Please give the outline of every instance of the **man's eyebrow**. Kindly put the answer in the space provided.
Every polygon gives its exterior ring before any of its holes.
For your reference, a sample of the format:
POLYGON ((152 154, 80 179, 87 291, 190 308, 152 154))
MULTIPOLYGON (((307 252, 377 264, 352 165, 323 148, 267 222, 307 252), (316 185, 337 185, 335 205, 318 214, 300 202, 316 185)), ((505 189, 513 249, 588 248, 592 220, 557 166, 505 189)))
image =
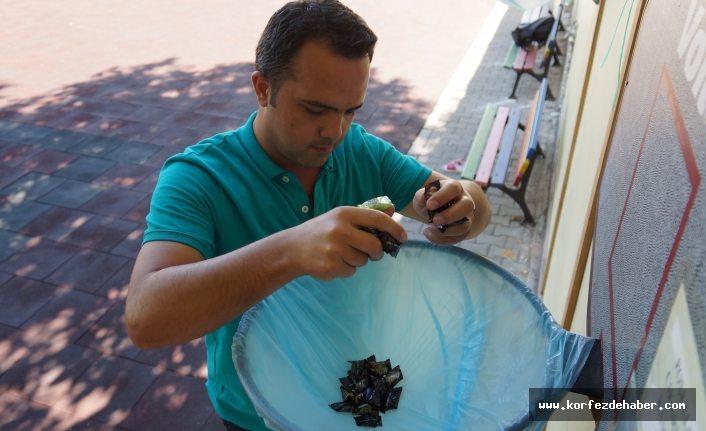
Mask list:
MULTIPOLYGON (((337 108, 333 107, 320 102, 314 101, 303 100, 301 101, 305 103, 316 107, 333 110, 334 111, 339 112, 341 111, 337 108)), ((361 104, 351 108, 347 109, 347 111, 353 110, 357 110, 363 106, 363 102, 361 104)))

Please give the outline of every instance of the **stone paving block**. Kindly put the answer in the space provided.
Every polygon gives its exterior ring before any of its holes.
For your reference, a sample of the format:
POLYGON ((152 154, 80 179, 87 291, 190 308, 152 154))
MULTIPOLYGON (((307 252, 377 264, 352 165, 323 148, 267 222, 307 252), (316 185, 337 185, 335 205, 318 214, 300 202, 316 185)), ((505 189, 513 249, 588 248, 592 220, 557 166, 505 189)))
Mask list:
POLYGON ((42 341, 44 338, 19 329, 2 324, 0 324, 0 376, 14 365, 18 361, 25 357, 29 352, 33 346, 42 341))
POLYGON ((188 129, 203 118, 204 118, 205 114, 200 114, 195 112, 187 111, 171 111, 172 113, 157 123, 172 127, 184 128, 188 129))
POLYGON ((162 150, 162 146, 138 142, 126 142, 110 153, 104 156, 106 159, 135 164, 140 164, 144 162, 148 159, 155 153, 160 150, 162 150))
POLYGON ((0 262, 4 261, 18 250, 22 249, 31 239, 30 237, 23 235, 17 234, 2 230, 0 230, 0 262))
POLYGON ((141 248, 144 232, 146 229, 146 225, 143 225, 133 231, 120 243, 110 251, 110 253, 131 258, 137 258, 141 248))
POLYGON ((51 405, 70 389, 76 379, 100 356, 98 352, 61 341, 43 340, 32 347, 26 356, 13 365, 0 379, 0 391, 5 391, 47 405, 51 405))
POLYGON ((111 137, 95 135, 92 135, 87 138, 67 149, 68 152, 84 155, 95 157, 101 157, 106 155, 113 151, 120 146, 125 143, 125 140, 111 137))
POLYGON ((143 122, 120 119, 118 124, 115 125, 113 133, 110 136, 130 141, 141 141, 146 142, 168 129, 168 127, 163 125, 143 122))
POLYGON ((143 165, 148 166, 160 168, 163 166, 165 161, 170 157, 174 155, 182 152, 182 148, 172 147, 164 147, 160 150, 143 163, 143 165))
POLYGON ((104 190, 82 206, 81 210, 89 212, 108 216, 116 218, 120 218, 138 203, 147 197, 147 193, 124 189, 117 187, 112 187, 104 190))
POLYGON ((46 304, 24 323, 21 328, 44 337, 71 342, 75 342, 80 336, 111 307, 114 302, 99 296, 64 288, 59 288, 54 298, 46 304))
POLYGON ((59 151, 65 151, 69 148, 88 138, 90 135, 75 132, 67 130, 54 130, 49 134, 41 138, 34 141, 33 145, 39 146, 43 148, 59 151))
POLYGON ((51 240, 39 238, 33 238, 21 249, 5 260, 0 265, 0 270, 20 276, 41 280, 79 251, 78 248, 68 244, 60 243, 51 240))
POLYGON ((122 358, 103 355, 77 380, 70 390, 55 403, 54 407, 82 417, 92 418, 111 425, 116 426, 128 416, 130 410, 138 401, 160 373, 161 370, 122 358), (97 391, 104 392, 108 387, 112 395, 102 403, 96 403, 92 394, 97 391))
POLYGON ((103 191, 106 187, 96 184, 69 179, 62 184, 38 199, 38 201, 68 208, 77 209, 103 191))
POLYGON ((210 135, 212 135, 233 130, 243 125, 248 120, 246 119, 209 115, 205 115, 203 118, 191 126, 192 129, 204 132, 210 135))
POLYGON ((476 243, 481 244, 494 245, 498 247, 503 247, 506 241, 506 237, 497 235, 490 235, 483 232, 476 238, 476 243))
POLYGON ((57 106, 41 110, 40 112, 37 112, 28 119, 29 122, 37 126, 54 127, 71 113, 71 111, 63 110, 57 106))
POLYGON ((131 414, 121 423, 121 427, 130 430, 137 431, 148 429, 155 431, 168 431, 179 429, 200 430, 207 422, 213 411, 203 380, 166 371, 160 375, 144 396, 135 406, 131 414))
POLYGON ((27 171, 19 169, 8 167, 3 167, 0 170, 0 189, 1 189, 12 183, 27 173, 27 171))
POLYGON ((19 231, 20 234, 29 236, 40 237, 56 241, 60 241, 68 235, 83 225, 95 215, 85 212, 59 207, 54 207, 27 225, 19 231))
POLYGON ((161 122, 166 118, 175 113, 174 110, 150 106, 140 106, 138 109, 123 117, 128 120, 132 120, 150 123, 162 124, 161 122))
POLYGON ((49 275, 44 281, 50 283, 89 293, 93 293, 115 274, 118 270, 124 266, 128 259, 126 258, 90 250, 81 250, 65 263, 49 275))
POLYGON ((146 217, 150 210, 151 199, 152 195, 150 194, 132 208, 125 213, 122 218, 126 220, 132 221, 140 223, 146 223, 146 217))
POLYGON ((198 113, 225 117, 232 116, 234 111, 241 104, 234 100, 227 101, 221 102, 217 101, 207 100, 196 107, 193 111, 198 113))
MULTIPOLYGON (((523 213, 521 208, 513 201, 511 205, 501 204, 500 207, 499 215, 504 216, 509 216, 522 215, 523 213)), ((534 216, 535 215, 532 211, 535 209, 530 206, 530 210, 534 216)), ((529 207, 529 202, 528 205, 529 207)))
POLYGON ((8 133, 22 125, 22 123, 8 121, 4 120, 0 120, 0 136, 1 138, 4 134, 8 133))
POLYGON ((19 398, 7 408, 0 417, 0 430, 5 431, 29 431, 40 430, 44 431, 87 430, 111 431, 92 421, 88 421, 60 410, 48 407, 46 405, 19 398), (84 428, 87 426, 91 428, 84 428))
MULTIPOLYGON (((20 398, 8 393, 2 392, 0 392, 0 415, 17 400, 20 398)), ((223 430, 218 430, 221 431, 223 430)))
POLYGON ((137 165, 125 163, 119 163, 94 180, 95 183, 105 186, 116 186, 130 188, 135 186, 156 170, 155 167, 141 165, 137 165))
POLYGON ((24 226, 50 209, 50 206, 30 201, 22 201, 17 203, 9 201, 0 207, 0 229, 12 231, 18 231, 24 226))
POLYGON ((134 345, 130 339, 127 332, 125 320, 125 303, 122 301, 118 301, 77 340, 76 344, 96 350, 103 353, 133 359, 142 351, 134 345))
POLYGON ((200 431, 223 431, 224 427, 223 422, 221 418, 218 413, 214 411, 209 418, 207 422, 204 426, 200 431))
POLYGON ((23 163, 24 161, 42 151, 40 148, 19 144, 14 144, 0 141, 0 162, 3 166, 3 168, 8 167, 17 167, 23 163))
POLYGON ((105 252, 109 251, 121 242, 131 232, 139 225, 137 223, 101 216, 96 216, 81 227, 67 236, 64 240, 67 243, 82 247, 105 252))
POLYGON ((486 256, 497 263, 500 263, 503 258, 505 258, 504 248, 504 244, 500 246, 494 244, 490 244, 488 253, 486 256))
POLYGON ((0 323, 11 326, 18 327, 38 310, 47 303, 54 297, 56 291, 56 287, 42 282, 20 277, 14 277, 0 287, 0 323))
POLYGON ((63 108, 75 111, 91 113, 91 114, 118 118, 126 116, 140 108, 140 105, 132 103, 112 100, 109 101, 97 98, 79 97, 63 108))
POLYGON ((135 261, 134 260, 130 260, 94 293, 112 300, 124 300, 126 299, 131 276, 135 261))
POLYGON ((458 245, 459 247, 473 252, 483 256, 487 256, 489 252, 490 246, 489 244, 480 244, 469 241, 464 241, 458 245))
POLYGON ((529 227, 523 226, 516 223, 512 223, 511 227, 499 225, 495 227, 495 235, 504 235, 510 237, 521 239, 529 237, 528 232, 529 227))
POLYGON ((60 170, 55 173, 56 176, 65 177, 88 182, 93 180, 115 165, 115 161, 104 160, 92 157, 82 156, 76 160, 65 168, 60 170))
POLYGON ((65 168, 73 161, 79 157, 78 155, 46 149, 38 153, 29 157, 19 164, 19 168, 27 170, 47 174, 51 174, 61 169, 65 168))
POLYGON ((53 123, 52 127, 80 132, 82 132, 93 127, 94 124, 99 124, 102 120, 102 116, 94 115, 89 113, 77 111, 70 111, 64 116, 53 123))
POLYGON ((11 129, 2 134, 2 140, 5 141, 21 144, 30 144, 50 134, 53 130, 53 129, 45 127, 30 125, 32 124, 22 124, 22 125, 11 129))
POLYGON ((192 129, 172 127, 168 129, 149 141, 151 143, 163 146, 172 146, 182 149, 195 144, 204 139, 215 134, 224 131, 222 130, 212 133, 192 129))
POLYGON ((206 349, 203 337, 174 346, 141 351, 136 358, 138 361, 174 371, 184 375, 188 375, 196 377, 205 378, 207 374, 206 349))
POLYGON ((0 194, 10 196, 11 200, 16 201, 20 201, 25 199, 32 200, 36 200, 40 197, 64 183, 66 179, 39 173, 31 172, 1 190, 0 194))

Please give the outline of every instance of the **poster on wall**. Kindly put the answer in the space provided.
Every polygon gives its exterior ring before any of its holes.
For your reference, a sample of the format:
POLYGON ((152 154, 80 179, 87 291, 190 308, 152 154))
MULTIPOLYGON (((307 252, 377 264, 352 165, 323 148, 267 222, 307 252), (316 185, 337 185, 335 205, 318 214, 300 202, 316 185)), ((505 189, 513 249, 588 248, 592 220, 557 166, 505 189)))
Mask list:
MULTIPOLYGON (((599 189, 591 275, 588 324, 589 335, 603 339, 604 386, 612 389, 615 399, 622 399, 628 387, 694 388, 703 408, 706 377, 706 0, 649 0, 645 5, 612 134, 599 189)), ((662 421, 628 424, 603 420, 598 429, 638 429, 691 430, 706 429, 706 418, 702 413, 698 422, 681 422, 665 416, 662 421)))

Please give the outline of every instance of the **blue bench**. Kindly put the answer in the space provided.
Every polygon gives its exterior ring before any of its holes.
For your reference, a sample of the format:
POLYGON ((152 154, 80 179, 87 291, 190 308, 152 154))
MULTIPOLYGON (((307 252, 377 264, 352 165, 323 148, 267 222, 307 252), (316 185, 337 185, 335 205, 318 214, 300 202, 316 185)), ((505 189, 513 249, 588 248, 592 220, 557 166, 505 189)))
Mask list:
MULTIPOLYGON (((538 54, 540 50, 537 44, 533 44, 528 51, 518 46, 513 42, 507 55, 504 65, 506 69, 514 70, 517 74, 516 80, 510 98, 516 100, 516 94, 522 75, 527 74, 540 81, 547 77, 549 72, 549 64, 552 56, 554 59, 554 66, 560 67, 559 55, 563 55, 560 50, 556 42, 557 32, 564 29, 560 19, 563 11, 563 4, 561 4, 552 29, 548 37, 543 54, 543 59, 540 67, 541 73, 534 72, 534 67, 538 54)), ((526 24, 548 16, 551 14, 549 3, 524 13, 521 24, 526 24)), ((555 100, 553 95, 550 89, 548 89, 548 100, 555 100)))
POLYGON ((544 78, 529 110, 526 125, 520 124, 521 109, 488 104, 470 149, 461 178, 474 181, 487 191, 488 187, 495 187, 511 197, 521 208, 524 214, 523 225, 535 225, 535 220, 526 203, 525 196, 527 186, 537 154, 544 157, 538 139, 541 118, 548 92, 548 79, 544 78), (523 132, 523 138, 516 152, 518 160, 511 178, 512 188, 506 185, 506 180, 518 130, 523 132))

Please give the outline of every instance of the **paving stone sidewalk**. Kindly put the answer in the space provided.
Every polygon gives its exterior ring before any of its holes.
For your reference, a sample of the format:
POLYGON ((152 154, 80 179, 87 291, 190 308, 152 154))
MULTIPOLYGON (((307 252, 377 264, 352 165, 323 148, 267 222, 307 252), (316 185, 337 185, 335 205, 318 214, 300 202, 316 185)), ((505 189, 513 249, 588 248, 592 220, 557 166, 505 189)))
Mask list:
MULTIPOLYGON (((205 347, 202 339, 163 349, 142 352, 131 343, 123 325, 125 301, 130 274, 140 247, 151 196, 160 168, 167 158, 206 136, 240 126, 257 107, 249 86, 253 63, 246 61, 202 71, 186 71, 172 59, 132 67, 107 70, 88 81, 64 87, 60 91, 4 105, 0 109, 0 430, 222 430, 221 423, 205 393, 205 347)), ((507 10, 472 80, 456 80, 435 108, 435 122, 426 122, 433 105, 411 96, 412 90, 401 80, 389 82, 372 77, 366 103, 356 121, 434 169, 455 158, 464 158, 488 101, 528 107, 539 83, 525 76, 516 101, 507 100, 516 74, 501 67, 510 44, 509 32, 520 21, 521 11, 507 10)), ((528 202, 539 221, 537 228, 521 227, 517 217, 522 213, 511 199, 491 189, 488 194, 494 213, 493 224, 479 237, 460 246, 491 258, 533 286, 533 257, 541 246, 542 221, 546 218, 546 192, 551 172, 555 104, 547 104, 540 138, 548 157, 538 162, 528 192, 528 202)), ((422 223, 402 220, 413 238, 421 238, 422 223)), ((554 68, 549 82, 556 95, 561 69, 554 68)), ((466 73, 463 63, 456 74, 466 73)))
MULTIPOLYGON (((521 11, 510 8, 499 23, 496 33, 487 42, 487 49, 480 59, 476 47, 472 47, 413 144, 408 154, 437 171, 444 172, 444 165, 460 157, 465 161, 488 102, 503 106, 523 108, 522 124, 526 124, 529 108, 539 87, 539 82, 530 76, 524 74, 517 92, 517 99, 509 99, 517 73, 502 68, 512 40, 510 34, 522 17, 521 11)), ((527 203, 536 221, 535 227, 522 225, 523 212, 516 202, 496 188, 488 188, 487 195, 493 211, 492 221, 486 230, 476 238, 456 245, 486 257, 513 273, 533 290, 537 292, 543 247, 554 161, 559 105, 559 101, 546 101, 538 139, 546 157, 537 158, 526 193, 527 203)), ((426 225, 401 216, 397 217, 413 239, 426 240, 422 233, 426 225)), ((549 86, 558 98, 564 68, 557 65, 550 68, 549 86)), ((510 166, 515 166, 522 134, 518 132, 510 166)), ((566 53, 566 33, 559 33, 558 43, 562 53, 566 53)), ((563 22, 568 29, 569 12, 564 11, 563 22)), ((511 184, 513 172, 509 169, 506 184, 511 184)), ((451 177, 460 178, 460 173, 444 173, 451 177)), ((485 42, 477 37, 476 42, 483 46, 485 42)), ((540 66, 541 54, 537 60, 536 69, 540 66)))

